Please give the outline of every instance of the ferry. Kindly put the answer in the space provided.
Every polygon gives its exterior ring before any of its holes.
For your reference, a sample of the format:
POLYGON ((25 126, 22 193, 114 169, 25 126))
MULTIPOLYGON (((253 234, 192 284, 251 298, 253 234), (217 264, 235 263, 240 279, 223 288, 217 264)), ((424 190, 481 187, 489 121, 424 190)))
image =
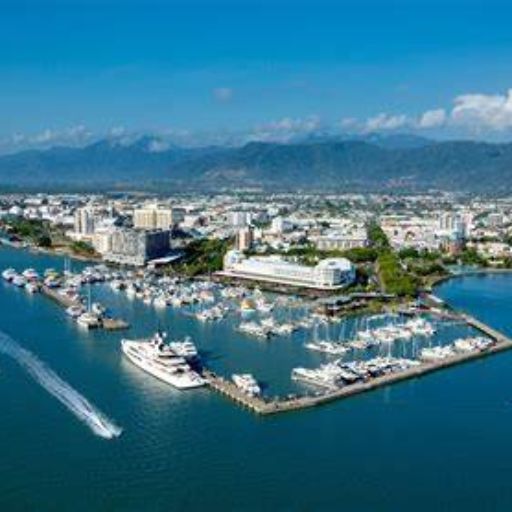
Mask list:
POLYGON ((200 387, 206 385, 206 380, 191 368, 183 357, 178 356, 165 342, 165 334, 158 332, 149 340, 133 340, 123 339, 121 342, 121 348, 126 357, 134 364, 151 375, 166 383, 171 385, 176 388, 182 390, 200 387))

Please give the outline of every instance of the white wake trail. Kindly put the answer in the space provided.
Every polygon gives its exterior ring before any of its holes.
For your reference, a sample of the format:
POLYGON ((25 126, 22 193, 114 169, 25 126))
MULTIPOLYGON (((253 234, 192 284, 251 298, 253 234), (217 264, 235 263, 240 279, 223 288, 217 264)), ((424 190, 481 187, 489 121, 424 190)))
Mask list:
POLYGON ((10 357, 29 373, 32 378, 70 410, 78 418, 87 425, 97 435, 110 440, 121 435, 122 429, 100 411, 83 396, 60 377, 32 353, 23 348, 5 333, 0 332, 0 352, 10 357))

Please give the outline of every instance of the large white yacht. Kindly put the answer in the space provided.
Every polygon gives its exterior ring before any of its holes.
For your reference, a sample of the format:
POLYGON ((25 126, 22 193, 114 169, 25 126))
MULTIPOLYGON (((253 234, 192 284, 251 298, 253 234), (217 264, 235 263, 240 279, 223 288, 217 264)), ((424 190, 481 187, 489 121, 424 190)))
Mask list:
POLYGON ((130 361, 143 370, 157 378, 179 389, 189 389, 199 387, 206 384, 206 380, 202 378, 199 374, 192 369, 183 357, 177 355, 165 342, 166 337, 164 333, 158 332, 150 339, 136 340, 122 339, 121 344, 123 353, 127 356, 130 361))

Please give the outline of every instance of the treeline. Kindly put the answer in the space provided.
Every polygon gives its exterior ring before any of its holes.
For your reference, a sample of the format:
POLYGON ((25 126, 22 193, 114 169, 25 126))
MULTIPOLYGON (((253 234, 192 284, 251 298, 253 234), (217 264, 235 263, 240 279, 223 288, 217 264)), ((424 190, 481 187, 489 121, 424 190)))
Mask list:
POLYGON ((19 217, 8 217, 3 223, 5 228, 8 233, 14 235, 39 247, 51 247, 52 243, 52 240, 50 232, 49 223, 38 219, 27 219, 19 217))
POLYGON ((395 294, 399 296, 413 296, 417 294, 419 282, 418 278, 409 272, 403 267, 397 254, 389 250, 383 252, 378 256, 377 265, 379 279, 385 292, 395 294))
POLYGON ((173 266, 173 270, 191 277, 198 275, 211 273, 222 270, 224 257, 229 248, 233 245, 233 240, 208 239, 193 240, 187 247, 185 255, 182 262, 173 266))

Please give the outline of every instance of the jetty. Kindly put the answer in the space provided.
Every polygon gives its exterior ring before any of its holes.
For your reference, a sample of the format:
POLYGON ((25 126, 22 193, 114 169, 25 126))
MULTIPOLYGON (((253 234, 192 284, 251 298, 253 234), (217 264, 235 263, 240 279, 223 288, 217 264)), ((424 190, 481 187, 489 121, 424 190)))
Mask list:
POLYGON ((461 353, 433 362, 424 362, 419 365, 396 373, 392 373, 347 385, 340 387, 333 387, 324 392, 313 395, 296 396, 269 400, 262 397, 253 397, 244 393, 232 383, 208 370, 204 370, 203 375, 212 389, 255 413, 262 415, 268 415, 296 411, 319 406, 338 400, 374 390, 400 382, 421 377, 431 373, 487 357, 512 348, 512 340, 500 332, 481 321, 465 313, 459 313, 457 318, 490 338, 494 343, 482 350, 461 353))
MULTIPOLYGON (((44 295, 52 300, 61 306, 65 308, 78 304, 77 302, 47 286, 43 285, 40 288, 40 292, 44 295)), ((103 317, 101 321, 100 327, 106 330, 114 331, 115 330, 122 330, 127 329, 131 326, 127 322, 121 319, 108 317, 103 317)))

